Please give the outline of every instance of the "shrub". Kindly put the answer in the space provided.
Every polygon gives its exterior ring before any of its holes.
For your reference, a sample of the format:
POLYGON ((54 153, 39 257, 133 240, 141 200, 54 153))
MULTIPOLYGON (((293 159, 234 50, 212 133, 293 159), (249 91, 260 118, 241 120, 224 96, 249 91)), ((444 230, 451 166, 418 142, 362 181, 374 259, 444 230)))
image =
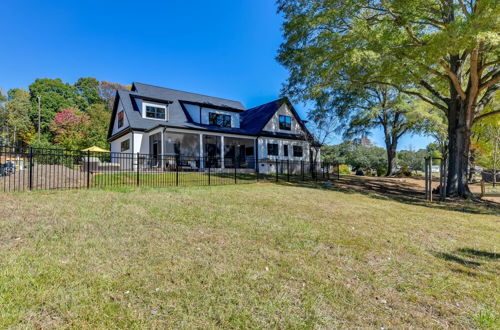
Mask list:
POLYGON ((342 174, 351 174, 351 172, 348 165, 342 164, 344 165, 339 165, 339 173, 342 174))

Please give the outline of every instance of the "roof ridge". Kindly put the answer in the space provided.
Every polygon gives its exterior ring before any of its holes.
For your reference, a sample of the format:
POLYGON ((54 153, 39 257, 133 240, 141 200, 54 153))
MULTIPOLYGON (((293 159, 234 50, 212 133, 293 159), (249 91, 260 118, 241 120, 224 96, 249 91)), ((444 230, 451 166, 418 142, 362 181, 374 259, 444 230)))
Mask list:
POLYGON ((132 84, 139 84, 153 87, 158 88, 165 89, 173 91, 180 92, 193 95, 202 96, 212 98, 234 102, 240 103, 243 107, 244 108, 245 108, 241 101, 231 99, 214 96, 203 94, 185 91, 183 90, 175 89, 167 87, 163 87, 161 86, 143 83, 134 81, 132 84))
POLYGON ((275 99, 275 100, 264 103, 254 107, 250 108, 244 111, 247 112, 253 110, 266 105, 277 102, 278 101, 280 101, 286 99, 282 97, 282 98, 275 99))

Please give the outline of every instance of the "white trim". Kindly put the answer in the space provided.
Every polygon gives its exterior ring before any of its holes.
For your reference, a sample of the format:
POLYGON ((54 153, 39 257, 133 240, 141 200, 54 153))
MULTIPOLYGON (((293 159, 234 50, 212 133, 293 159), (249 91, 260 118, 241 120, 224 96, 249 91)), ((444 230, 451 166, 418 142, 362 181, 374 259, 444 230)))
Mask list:
POLYGON ((142 112, 141 114, 143 119, 153 120, 162 121, 168 121, 169 117, 168 110, 168 105, 163 104, 159 103, 147 102, 143 101, 142 104, 142 112), (151 107, 161 108, 165 109, 165 119, 152 118, 146 117, 146 107, 149 106, 153 106, 151 107))
POLYGON ((183 129, 167 127, 166 131, 169 132, 189 133, 196 134, 200 134, 214 136, 222 136, 236 138, 243 138, 250 139, 254 140, 258 138, 257 136, 243 135, 238 134, 222 133, 214 132, 205 130, 187 129, 183 129))

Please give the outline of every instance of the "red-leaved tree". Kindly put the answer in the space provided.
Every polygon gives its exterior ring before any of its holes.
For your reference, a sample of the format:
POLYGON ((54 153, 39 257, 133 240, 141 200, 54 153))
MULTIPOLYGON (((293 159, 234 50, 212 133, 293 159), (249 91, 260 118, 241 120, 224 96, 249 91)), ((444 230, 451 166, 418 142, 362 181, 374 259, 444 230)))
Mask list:
POLYGON ((79 149, 87 147, 88 134, 91 123, 89 116, 76 108, 71 107, 71 108, 64 109, 57 113, 51 123, 51 130, 54 134, 54 141, 64 148, 73 149, 79 149))

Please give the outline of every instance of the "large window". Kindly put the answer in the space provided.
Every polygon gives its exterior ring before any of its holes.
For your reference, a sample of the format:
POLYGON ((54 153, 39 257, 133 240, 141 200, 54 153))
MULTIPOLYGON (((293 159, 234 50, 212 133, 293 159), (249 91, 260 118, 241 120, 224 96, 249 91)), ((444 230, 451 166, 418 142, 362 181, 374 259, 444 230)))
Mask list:
POLYGON ((167 108, 168 107, 164 106, 149 104, 144 104, 144 116, 145 118, 161 120, 167 120, 167 108))
POLYGON ((210 112, 212 113, 209 113, 209 125, 223 127, 231 127, 231 117, 230 115, 214 113, 210 112))
POLYGON ((279 151, 278 150, 278 144, 267 143, 267 152, 268 156, 278 156, 279 151))
POLYGON ((288 145, 283 145, 284 157, 288 157, 288 145))
POLYGON ((120 145, 121 149, 121 153, 122 152, 126 151, 130 149, 130 139, 128 139, 123 141, 122 141, 120 145))
POLYGON ((293 156, 296 157, 302 157, 303 155, 303 150, 302 146, 293 146, 293 156))
POLYGON ((121 110, 118 114, 118 121, 117 125, 119 129, 120 128, 124 125, 124 112, 122 111, 121 110))
POLYGON ((279 118, 279 128, 283 130, 291 130, 291 117, 282 115, 280 115, 279 118))

